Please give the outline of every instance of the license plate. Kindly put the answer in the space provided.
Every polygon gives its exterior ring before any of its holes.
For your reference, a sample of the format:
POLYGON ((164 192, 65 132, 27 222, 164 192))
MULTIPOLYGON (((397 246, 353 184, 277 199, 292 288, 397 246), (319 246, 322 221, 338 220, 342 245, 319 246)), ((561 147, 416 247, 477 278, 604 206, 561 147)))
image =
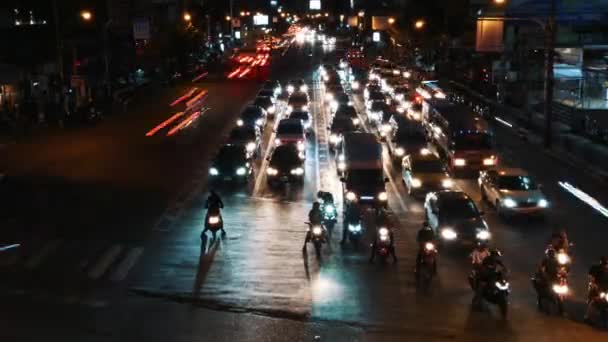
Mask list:
POLYGON ((375 198, 372 196, 361 196, 361 200, 372 200, 375 198))
POLYGON ((229 181, 232 180, 232 177, 227 176, 223 178, 225 181, 229 181))
POLYGON ((288 177, 287 176, 283 176, 279 179, 282 181, 288 181, 288 177))

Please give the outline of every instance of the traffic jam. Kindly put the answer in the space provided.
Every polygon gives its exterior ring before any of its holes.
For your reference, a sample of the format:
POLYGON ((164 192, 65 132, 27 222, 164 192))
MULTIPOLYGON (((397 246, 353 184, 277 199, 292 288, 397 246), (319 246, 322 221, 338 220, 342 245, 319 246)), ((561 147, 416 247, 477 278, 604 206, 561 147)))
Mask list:
MULTIPOLYGON (((307 221, 303 250, 311 243, 319 261, 336 250, 327 250, 332 235, 341 236, 341 245, 351 245, 360 253, 369 255, 369 261, 397 262, 397 255, 405 252, 396 250, 394 242, 400 220, 408 220, 408 216, 396 217, 394 205, 404 207, 404 197, 419 204, 424 219, 416 235, 418 247, 414 275, 418 289, 429 291, 434 278, 441 277, 437 267, 440 251, 449 250, 444 257, 467 259, 471 266, 471 273, 463 276, 469 283, 474 307, 495 306, 503 317, 507 315, 511 290, 506 259, 495 246, 494 235, 486 215, 491 214, 507 224, 514 220, 524 220, 543 225, 553 205, 533 173, 504 161, 496 144, 493 126, 502 119, 474 109, 474 103, 465 103, 461 94, 442 85, 411 66, 398 64, 380 57, 367 61, 362 47, 349 47, 338 52, 328 53, 321 64, 314 67, 313 75, 289 80, 266 80, 253 101, 242 110, 224 145, 220 148, 209 169, 209 181, 213 184, 236 183, 249 187, 256 196, 266 183, 268 191, 281 194, 305 187, 312 187, 315 199, 307 221), (321 164, 321 154, 326 152, 330 162, 321 164), (343 228, 334 232, 339 222, 343 228)), ((572 260, 568 238, 564 230, 558 229, 547 239, 541 269, 533 273, 532 282, 539 309, 563 313, 565 301, 573 295, 569 285, 569 273, 572 260)), ((270 58, 258 49, 250 56, 241 54, 238 58, 240 65, 226 76, 230 79, 245 77, 257 66, 265 66, 270 58)), ((332 51, 337 40, 305 27, 294 32, 293 42, 304 44, 322 44, 324 51, 332 51)), ((608 289, 599 288, 592 282, 590 286, 590 308, 598 310, 605 321, 608 316, 608 289)), ((215 232, 223 228, 221 217, 208 216, 206 227, 215 232)))

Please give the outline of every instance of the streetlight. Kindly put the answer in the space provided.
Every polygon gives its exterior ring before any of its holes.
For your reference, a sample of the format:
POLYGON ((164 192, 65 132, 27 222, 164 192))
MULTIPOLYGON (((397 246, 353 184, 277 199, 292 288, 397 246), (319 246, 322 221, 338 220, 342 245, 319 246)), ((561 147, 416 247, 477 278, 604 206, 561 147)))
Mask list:
POLYGON ((228 14, 225 18, 226 21, 230 21, 231 19, 231 18, 228 14))
POLYGON ((390 24, 394 24, 396 21, 396 19, 392 17, 389 17, 388 19, 388 23, 390 24))
POLYGON ((359 11, 358 14, 359 17, 364 17, 365 16, 365 12, 363 11, 359 11))
POLYGON ((494 0, 494 3, 501 5, 505 3, 507 1, 503 0, 494 0))
POLYGON ((241 11, 240 14, 240 16, 244 16, 247 14, 243 11, 241 11))
POLYGON ((415 28, 418 29, 422 29, 425 25, 425 21, 423 20, 417 20, 415 23, 415 28))
POLYGON ((82 10, 80 13, 81 18, 86 21, 90 21, 91 20, 93 16, 91 12, 88 10, 82 10))
POLYGON ((192 20, 192 16, 187 12, 185 12, 183 16, 184 21, 189 22, 192 20))

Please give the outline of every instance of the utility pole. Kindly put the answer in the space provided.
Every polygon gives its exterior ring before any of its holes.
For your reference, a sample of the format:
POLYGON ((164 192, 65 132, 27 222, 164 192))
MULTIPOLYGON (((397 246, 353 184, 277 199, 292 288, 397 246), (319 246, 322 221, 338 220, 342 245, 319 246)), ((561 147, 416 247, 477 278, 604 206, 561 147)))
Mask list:
POLYGON ((234 18, 233 11, 233 0, 230 0, 229 3, 229 9, 230 15, 229 13, 230 19, 230 28, 231 40, 234 40, 234 29, 233 22, 234 18))
POLYGON ((555 15, 556 17, 556 0, 551 0, 547 23, 545 27, 545 32, 546 36, 545 41, 545 58, 544 89, 544 104, 545 126, 544 146, 548 149, 552 146, 553 135, 552 128, 552 112, 554 80, 554 75, 553 71, 554 65, 554 50, 555 46, 556 24, 555 15))
POLYGON ((60 84, 61 98, 63 98, 63 88, 65 84, 65 78, 63 64, 63 40, 60 31, 59 18, 59 14, 57 6, 57 0, 53 0, 53 12, 55 28, 56 47, 57 61, 56 60, 60 80, 60 84))

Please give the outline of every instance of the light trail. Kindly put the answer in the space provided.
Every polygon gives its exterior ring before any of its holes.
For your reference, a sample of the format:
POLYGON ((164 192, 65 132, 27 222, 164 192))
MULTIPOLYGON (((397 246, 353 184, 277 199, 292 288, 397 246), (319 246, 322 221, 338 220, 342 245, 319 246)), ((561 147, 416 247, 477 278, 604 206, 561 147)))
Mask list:
POLYGON ((180 117, 185 113, 183 112, 178 112, 165 121, 158 125, 148 132, 146 134, 147 137, 150 137, 156 134, 156 133, 164 128, 180 117))
POLYGON ((202 73, 193 79, 192 82, 196 82, 205 77, 208 75, 208 72, 204 72, 202 73))
POLYGON ((575 187, 567 182, 561 182, 561 181, 557 183, 564 189, 569 192, 576 197, 590 206, 594 209, 602 214, 603 216, 608 217, 608 210, 600 203, 597 200, 581 190, 575 187))
POLYGON ((171 103, 170 104, 171 108, 172 107, 191 97, 198 89, 197 87, 193 87, 191 90, 171 103))
POLYGON ((510 123, 503 119, 499 117, 495 117, 495 120, 504 125, 510 128, 513 128, 513 124, 510 123))
POLYGON ((189 116, 168 132, 166 136, 171 136, 178 132, 180 130, 184 128, 189 126, 193 121, 199 117, 201 113, 200 111, 196 111, 189 116))
POLYGON ((187 108, 189 108, 193 106, 193 104, 194 104, 207 95, 208 91, 207 90, 203 90, 200 92, 186 103, 187 108))
POLYGON ((4 252, 9 250, 12 249, 18 248, 22 245, 18 244, 13 244, 9 245, 0 247, 0 252, 4 252))

